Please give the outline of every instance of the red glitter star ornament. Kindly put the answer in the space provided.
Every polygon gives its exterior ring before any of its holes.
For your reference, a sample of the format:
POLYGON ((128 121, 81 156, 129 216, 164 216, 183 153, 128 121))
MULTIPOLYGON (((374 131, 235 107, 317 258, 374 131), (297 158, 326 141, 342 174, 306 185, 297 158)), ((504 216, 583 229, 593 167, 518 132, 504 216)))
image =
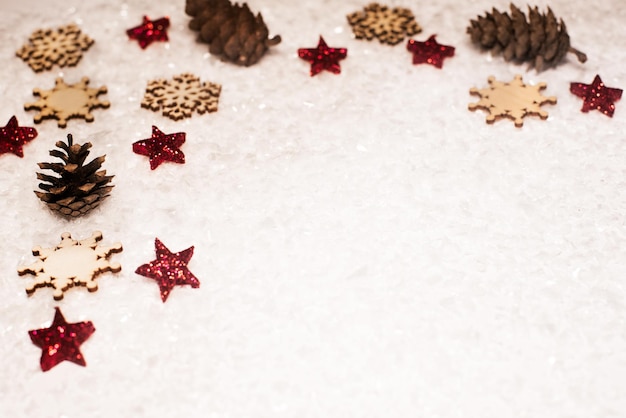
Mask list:
POLYGON ((75 323, 67 323, 59 308, 57 306, 53 322, 50 327, 36 330, 29 331, 30 337, 33 343, 42 349, 42 353, 40 363, 41 367, 44 372, 49 370, 61 362, 67 360, 82 366, 86 366, 86 362, 79 348, 81 344, 87 340, 96 330, 91 321, 75 323))
POLYGON ((311 65, 310 75, 313 76, 319 73, 323 70, 327 70, 338 75, 341 71, 339 60, 346 59, 347 53, 347 48, 336 48, 328 47, 322 36, 320 36, 317 48, 302 48, 298 49, 298 56, 304 60, 309 61, 311 65))
POLYGON ((427 63, 433 65, 438 68, 442 68, 444 59, 450 57, 454 56, 455 47, 439 44, 436 40, 436 35, 431 35, 426 42, 422 42, 416 41, 412 39, 408 41, 407 50, 413 53, 413 64, 418 64, 427 63))
POLYGON ((591 85, 580 83, 571 83, 570 88, 571 93, 584 99, 584 102, 581 111, 584 112, 594 109, 598 110, 611 118, 615 110, 614 102, 620 99, 622 95, 622 90, 620 89, 606 87, 602 81, 599 75, 596 75, 591 85))
POLYGON ((148 156, 150 160, 150 166, 152 170, 156 169, 162 162, 167 161, 183 164, 185 163, 185 157, 180 148, 185 141, 185 133, 182 132, 170 134, 165 134, 155 126, 152 126, 152 137, 133 143, 133 152, 140 155, 148 156))
POLYGON ((143 23, 136 27, 127 30, 127 34, 130 38, 138 41, 141 48, 144 49, 154 41, 161 41, 165 42, 169 40, 166 31, 169 26, 169 19, 165 17, 152 21, 147 16, 143 16, 143 23))
POLYGON ((156 280, 159 285, 162 301, 165 302, 174 286, 190 284, 192 288, 198 288, 200 284, 199 280, 190 272, 187 266, 193 255, 194 248, 193 246, 181 252, 173 253, 156 237, 155 241, 156 259, 137 268, 135 273, 156 280))
POLYGON ((6 126, 0 128, 0 155, 6 153, 10 152, 22 158, 23 158, 23 147, 24 143, 33 139, 37 136, 37 132, 34 128, 28 127, 20 127, 16 117, 12 116, 6 126))

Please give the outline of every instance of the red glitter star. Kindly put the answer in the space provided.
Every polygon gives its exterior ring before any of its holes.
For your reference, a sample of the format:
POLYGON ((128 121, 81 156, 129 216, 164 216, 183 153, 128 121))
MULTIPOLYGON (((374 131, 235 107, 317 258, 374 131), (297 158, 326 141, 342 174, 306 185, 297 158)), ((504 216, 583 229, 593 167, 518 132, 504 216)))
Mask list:
POLYGON ((319 73, 323 70, 327 70, 336 74, 340 74, 341 70, 339 63, 339 60, 345 59, 347 55, 347 48, 329 48, 321 35, 320 37, 317 48, 304 48, 298 49, 298 56, 304 60, 309 61, 311 65, 310 75, 313 76, 319 73))
POLYGON ((582 110, 582 112, 588 112, 589 110, 596 109, 610 117, 614 115, 615 107, 614 102, 622 97, 622 90, 620 89, 606 87, 602 81, 599 75, 596 75, 591 85, 580 83, 571 83, 570 87, 570 91, 574 94, 584 99, 582 110))
POLYGON ((187 265, 192 257, 194 248, 193 246, 183 251, 176 253, 172 253, 157 237, 155 241, 156 259, 147 264, 138 267, 135 273, 156 280, 159 284, 162 302, 165 302, 174 286, 189 284, 193 288, 197 288, 201 285, 199 281, 189 270, 187 265))
POLYGON ((16 116, 12 116, 6 126, 0 128, 0 155, 6 153, 10 152, 18 156, 23 158, 23 145, 24 143, 33 139, 37 136, 37 132, 34 128, 28 127, 19 127, 16 116))
POLYGON ((82 366, 86 366, 86 362, 79 348, 81 344, 87 340, 96 330, 91 321, 68 324, 57 306, 53 322, 50 327, 36 330, 29 331, 30 337, 33 343, 42 349, 40 364, 43 371, 47 371, 61 362, 67 360, 82 366))
POLYGON ((452 57, 454 55, 455 47, 439 44, 436 40, 436 35, 432 35, 427 41, 423 42, 416 41, 412 39, 408 41, 407 48, 409 51, 413 53, 413 64, 427 63, 433 65, 438 68, 442 68, 443 60, 448 57, 452 57))
POLYGON ((185 157, 182 151, 179 149, 185 141, 185 132, 169 134, 165 134, 159 130, 156 126, 152 126, 152 137, 133 143, 133 152, 140 155, 148 156, 150 160, 150 166, 152 170, 156 169, 162 162, 167 161, 183 164, 185 163, 185 157))
POLYGON ((155 41, 168 41, 168 37, 166 31, 169 26, 169 19, 166 17, 161 18, 154 21, 150 20, 147 16, 143 16, 143 23, 136 27, 127 30, 128 38, 137 40, 142 49, 144 49, 150 44, 155 41))

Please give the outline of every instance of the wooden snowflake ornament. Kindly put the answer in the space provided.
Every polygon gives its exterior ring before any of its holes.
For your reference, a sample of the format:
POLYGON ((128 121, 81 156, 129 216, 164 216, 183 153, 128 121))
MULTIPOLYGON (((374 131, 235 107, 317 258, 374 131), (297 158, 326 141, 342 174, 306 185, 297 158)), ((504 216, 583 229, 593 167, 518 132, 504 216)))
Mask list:
POLYGON ((349 14, 347 17, 349 23, 352 27, 354 35, 358 39, 364 39, 371 40, 375 37, 382 43, 386 43, 390 45, 394 45, 400 43, 407 36, 411 36, 421 32, 421 28, 415 20, 413 13, 409 9, 398 7, 390 7, 376 3, 371 3, 362 10, 349 14))
POLYGON ((523 127, 523 118, 528 115, 537 115, 546 120, 549 114, 539 107, 545 103, 556 104, 557 100, 556 97, 546 97, 541 95, 540 91, 546 88, 546 83, 542 83, 532 86, 527 85, 523 83, 521 75, 516 75, 512 81, 507 83, 498 81, 492 76, 487 79, 491 87, 483 89, 471 88, 470 94, 477 95, 481 97, 479 101, 468 105, 469 110, 473 111, 479 108, 485 110, 490 113, 486 118, 486 123, 492 123, 496 120, 504 117, 513 119, 516 127, 523 127))
POLYGON ((86 286, 89 292, 97 291, 98 286, 95 280, 100 273, 108 271, 119 272, 122 266, 118 263, 111 263, 108 259, 112 253, 122 252, 122 243, 116 243, 109 247, 98 246, 98 241, 102 240, 102 232, 94 231, 91 237, 80 241, 72 239, 70 233, 62 233, 61 241, 56 247, 48 248, 34 247, 32 251, 33 255, 38 256, 39 260, 28 266, 18 267, 18 275, 32 274, 36 276, 36 280, 26 287, 26 291, 29 295, 35 292, 38 287, 54 287, 53 296, 55 300, 63 300, 64 292, 74 286, 86 286))

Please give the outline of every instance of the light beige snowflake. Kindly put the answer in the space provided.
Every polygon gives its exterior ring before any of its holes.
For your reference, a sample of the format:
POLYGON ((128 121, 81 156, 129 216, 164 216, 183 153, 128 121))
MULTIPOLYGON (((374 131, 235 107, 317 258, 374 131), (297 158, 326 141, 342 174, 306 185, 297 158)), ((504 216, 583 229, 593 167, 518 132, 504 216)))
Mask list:
POLYGON ((418 33, 422 30, 416 21, 414 15, 409 9, 397 7, 391 8, 387 6, 376 3, 371 3, 361 11, 355 12, 348 15, 347 18, 357 39, 366 39, 370 40, 376 37, 382 43, 386 43, 394 45, 400 42, 407 36, 411 36, 418 33))
POLYGON ((37 30, 30 35, 29 42, 16 51, 16 55, 24 60, 35 72, 39 72, 43 70, 50 70, 55 63, 61 67, 74 66, 82 59, 82 52, 87 50, 94 42, 94 40, 82 33, 78 26, 70 24, 54 29, 37 30))
POLYGON ((121 270, 121 265, 117 263, 110 263, 108 259, 111 254, 123 251, 121 243, 116 243, 109 247, 98 246, 98 241, 102 240, 102 233, 96 230, 90 238, 79 241, 72 239, 70 233, 62 233, 61 241, 56 247, 48 248, 34 247, 32 251, 33 255, 38 256, 39 260, 28 266, 18 267, 18 275, 33 274, 37 279, 26 287, 26 292, 31 295, 39 287, 54 287, 53 296, 55 300, 62 300, 65 291, 74 286, 86 286, 90 292, 96 291, 98 286, 94 278, 101 273, 108 271, 117 272, 121 270))
POLYGON ((492 123, 496 120, 503 117, 513 119, 516 127, 521 127, 523 124, 523 118, 528 115, 537 115, 545 120, 549 114, 539 107, 545 103, 556 104, 557 100, 556 97, 546 97, 541 95, 540 91, 546 88, 546 83, 542 83, 532 86, 527 85, 523 83, 521 75, 516 75, 512 81, 508 83, 498 81, 492 76, 487 79, 491 87, 481 89, 471 88, 470 94, 477 95, 481 97, 479 101, 468 105, 469 110, 473 111, 479 108, 488 111, 489 115, 485 118, 487 123, 492 123))
POLYGON ((145 95, 141 103, 141 107, 156 111, 162 110, 162 114, 174 120, 190 117, 194 111, 200 114, 217 111, 221 85, 208 82, 200 82, 199 78, 192 74, 185 73, 173 77, 173 80, 159 79, 150 81, 147 86, 145 95))
POLYGON ((41 97, 38 101, 24 105, 25 110, 35 109, 41 112, 34 117, 34 123, 39 123, 44 119, 57 119, 59 128, 66 127, 68 118, 82 118, 91 123, 95 117, 89 112, 96 108, 108 108, 111 104, 107 101, 101 101, 96 97, 107 92, 106 85, 96 89, 88 88, 89 78, 82 78, 80 82, 70 85, 66 84, 62 78, 57 78, 53 89, 49 90, 33 89, 33 95, 41 97))

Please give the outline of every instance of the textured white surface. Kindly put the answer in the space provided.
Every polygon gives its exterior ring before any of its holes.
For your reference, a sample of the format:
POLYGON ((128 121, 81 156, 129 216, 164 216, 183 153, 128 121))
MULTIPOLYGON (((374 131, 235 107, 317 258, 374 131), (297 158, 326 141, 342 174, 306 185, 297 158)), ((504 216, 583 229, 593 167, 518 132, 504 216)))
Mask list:
POLYGON ((108 85, 111 109, 94 111, 95 123, 72 119, 65 130, 48 120, 37 126, 39 137, 25 146, 25 157, 0 155, 0 201, 2 249, 0 260, 0 417, 206 416, 211 417, 335 417, 618 418, 626 415, 626 102, 618 102, 613 120, 597 112, 581 113, 582 100, 569 93, 570 81, 590 83, 597 73, 611 87, 626 88, 625 9, 622 1, 555 0, 548 3, 566 22, 574 45, 590 56, 585 66, 571 58, 559 68, 539 74, 475 50, 464 31, 470 19, 494 6, 504 10, 509 1, 392 2, 412 9, 423 29, 419 41, 436 32, 440 43, 456 46, 456 55, 440 70, 428 65, 414 66, 404 44, 394 47, 354 40, 344 16, 366 4, 360 1, 287 2, 250 0, 251 9, 262 12, 272 34, 281 34, 284 41, 252 68, 240 68, 211 57, 188 28, 183 1, 2 1, 0 89, 2 126, 14 113, 22 126, 32 126, 33 113, 22 110, 34 87, 50 88, 59 74, 72 83, 87 75, 93 86, 108 85), (69 222, 51 214, 34 195, 36 166, 67 133, 94 144, 92 155, 108 154, 104 167, 115 176, 113 195, 91 215, 69 222), (28 298, 16 267, 32 262, 32 245, 55 246, 64 230, 80 240, 101 229, 104 246, 121 240, 125 251, 112 257, 123 265, 121 273, 100 276, 98 293, 72 288, 58 304, 44 288, 28 298), (486 86, 489 74, 508 81, 518 72, 530 83, 547 82, 545 94, 557 96, 559 104, 545 107, 550 119, 527 118, 521 130, 507 120, 488 126, 483 112, 468 112, 469 88, 486 86), (188 72, 223 85, 219 112, 175 122, 138 106, 148 80, 188 72), (96 41, 77 67, 36 74, 14 54, 34 29, 75 22, 96 41), (92 320, 97 332, 82 346, 87 368, 66 362, 43 374, 39 368, 40 350, 28 339, 27 330, 50 325, 56 306, 60 306, 68 321, 92 320), (163 305, 155 281, 133 274, 136 267, 154 258, 153 238, 158 237, 174 252, 196 245, 190 269, 201 280, 201 288, 177 287, 163 305), (131 143, 149 136, 153 123, 165 132, 187 132, 186 165, 166 164, 151 172, 147 158, 131 153, 131 143), (308 75, 309 65, 296 57, 297 48, 316 46, 320 33, 330 45, 348 47, 341 74, 308 75), (156 43, 144 51, 124 31, 140 23, 142 15, 171 17, 170 43, 156 43))

